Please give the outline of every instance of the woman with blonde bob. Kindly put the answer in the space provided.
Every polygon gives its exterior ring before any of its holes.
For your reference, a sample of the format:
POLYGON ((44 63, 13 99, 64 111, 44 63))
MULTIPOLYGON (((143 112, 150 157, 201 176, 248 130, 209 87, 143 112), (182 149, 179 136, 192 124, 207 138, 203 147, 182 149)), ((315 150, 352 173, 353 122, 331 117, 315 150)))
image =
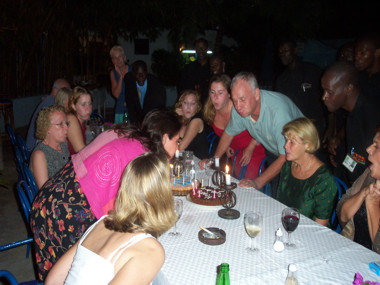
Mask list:
POLYGON ((337 188, 334 178, 328 168, 313 154, 318 150, 320 146, 319 138, 317 130, 313 123, 308 118, 298 118, 286 124, 283 128, 283 132, 286 142, 284 147, 285 151, 286 161, 281 170, 277 195, 277 199, 289 207, 293 207, 299 209, 300 213, 314 220, 320 224, 326 226, 332 214, 337 188))
POLYGON ((115 202, 114 210, 110 211, 108 215, 102 217, 86 231, 82 238, 59 259, 48 275, 45 284, 150 284, 164 263, 165 255, 162 245, 155 239, 169 229, 176 220, 171 189, 169 163, 167 158, 164 154, 144 153, 130 162, 123 173, 121 184, 115 202))

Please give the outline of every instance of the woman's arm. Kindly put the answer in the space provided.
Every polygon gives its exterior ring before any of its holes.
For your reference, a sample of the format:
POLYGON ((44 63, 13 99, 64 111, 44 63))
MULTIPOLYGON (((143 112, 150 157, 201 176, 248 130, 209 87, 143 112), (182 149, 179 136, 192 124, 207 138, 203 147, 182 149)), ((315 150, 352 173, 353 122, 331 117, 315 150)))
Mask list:
POLYGON ((329 219, 321 219, 315 218, 315 221, 323 226, 327 226, 327 225, 329 221, 329 219))
MULTIPOLYGON (((157 241, 151 238, 146 239, 141 241, 127 251, 133 250, 133 256, 127 260, 127 261, 117 272, 114 278, 110 283, 112 285, 125 284, 142 285, 146 285, 150 284, 157 274, 162 266, 165 260, 165 253, 163 248, 161 244, 157 241)), ((124 256, 122 256, 118 259, 120 259, 124 256)))
POLYGON ((204 124, 201 118, 195 118, 190 122, 185 131, 184 137, 183 138, 180 143, 178 147, 179 150, 185 150, 196 136, 199 132, 203 131, 204 124))
POLYGON ((257 142, 256 140, 252 138, 248 146, 243 150, 243 154, 240 160, 240 165, 243 166, 248 165, 251 160, 253 152, 257 144, 257 142))
POLYGON ((82 131, 77 118, 73 114, 69 114, 67 117, 70 124, 69 128, 68 129, 68 139, 76 153, 83 149, 85 146, 85 141, 82 134, 82 131))
POLYGON ((30 164, 30 168, 36 182, 38 189, 40 189, 45 183, 48 179, 48 174, 47 163, 45 155, 42 150, 34 150, 31 156, 30 164))
POLYGON ((112 94, 115 98, 119 98, 120 95, 122 90, 122 85, 125 73, 124 75, 121 75, 116 69, 116 73, 117 71, 119 75, 119 80, 120 81, 116 82, 113 69, 112 71, 111 69, 110 74, 111 88, 112 94))
POLYGON ((47 285, 55 285, 64 284, 65 281, 69 272, 75 256, 78 246, 78 242, 68 250, 57 262, 52 268, 48 274, 44 284, 47 285))
POLYGON ((367 212, 368 226, 369 232, 372 242, 373 242, 377 233, 379 228, 380 214, 380 181, 378 180, 377 182, 373 183, 369 186, 369 192, 366 198, 366 206, 367 212))
POLYGON ((365 187, 362 189, 357 193, 353 195, 353 196, 346 200, 342 206, 340 214, 340 221, 344 223, 347 223, 356 213, 360 208, 368 194, 369 188, 370 187, 365 187))

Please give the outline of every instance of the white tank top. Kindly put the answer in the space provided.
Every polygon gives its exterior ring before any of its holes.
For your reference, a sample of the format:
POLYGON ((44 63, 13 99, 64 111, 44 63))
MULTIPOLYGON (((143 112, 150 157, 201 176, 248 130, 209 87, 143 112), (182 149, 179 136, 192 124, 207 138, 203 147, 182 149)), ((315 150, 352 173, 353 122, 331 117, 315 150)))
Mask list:
POLYGON ((117 260, 124 251, 131 246, 148 237, 155 238, 149 234, 142 233, 132 237, 130 240, 123 244, 113 252, 110 255, 107 259, 105 259, 94 252, 81 245, 83 241, 91 231, 106 215, 102 217, 87 230, 80 240, 78 246, 71 268, 65 281, 65 284, 69 285, 80 284, 85 284, 100 285, 109 284, 114 277, 114 265, 117 260), (113 262, 110 261, 115 256, 113 262))

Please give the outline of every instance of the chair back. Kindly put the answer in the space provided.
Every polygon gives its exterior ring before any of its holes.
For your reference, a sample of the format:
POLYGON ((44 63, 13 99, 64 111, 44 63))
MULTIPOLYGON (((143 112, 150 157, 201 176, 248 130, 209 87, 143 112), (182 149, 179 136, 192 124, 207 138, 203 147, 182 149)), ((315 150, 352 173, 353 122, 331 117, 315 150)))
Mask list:
MULTIPOLYGON (((259 169, 258 176, 261 175, 261 174, 267 163, 268 159, 268 157, 266 156, 261 163, 259 169)), ((264 190, 262 190, 266 195, 271 196, 270 190, 271 192, 270 183, 267 183, 265 186, 264 190)))
POLYGON ((246 165, 242 167, 241 168, 240 172, 238 177, 236 177, 234 176, 234 172, 236 164, 237 157, 239 152, 239 150, 236 150, 233 160, 232 170, 231 171, 231 175, 232 175, 239 180, 243 179, 245 175, 247 168, 248 165, 246 165))
POLYGON ((19 148, 23 158, 26 163, 29 164, 30 157, 30 153, 28 149, 25 141, 20 134, 16 134, 16 138, 17 144, 19 148))
POLYGON ((214 131, 212 131, 207 135, 207 139, 209 142, 209 152, 208 152, 210 156, 212 153, 212 151, 214 142, 218 136, 216 135, 214 131))
POLYGON ((338 203, 342 196, 346 191, 348 187, 347 186, 341 179, 335 176, 334 175, 335 184, 336 182, 338 192, 337 193, 337 198, 335 204, 336 202, 330 221, 330 223, 333 228, 335 228, 334 230, 339 233, 341 230, 341 228, 336 218, 336 204, 338 203))
POLYGON ((29 222, 29 218, 31 207, 32 204, 35 196, 31 189, 28 185, 24 180, 22 180, 17 183, 17 193, 21 204, 23 209, 24 216, 27 222, 28 224, 29 222))
POLYGON ((0 279, 4 279, 3 278, 7 281, 7 284, 13 285, 17 285, 19 284, 16 279, 9 271, 5 270, 0 270, 0 279))
POLYGON ((30 188, 33 194, 33 198, 38 192, 38 188, 36 184, 35 179, 31 171, 25 162, 23 165, 25 176, 25 180, 30 188))
POLYGON ((19 176, 19 180, 26 180, 26 175, 24 169, 24 160, 22 155, 21 152, 17 146, 14 147, 15 158, 16 168, 18 172, 19 176))
POLYGON ((12 145, 12 146, 16 146, 17 142, 16 143, 16 138, 15 133, 11 125, 10 124, 6 124, 6 129, 11 141, 12 145))

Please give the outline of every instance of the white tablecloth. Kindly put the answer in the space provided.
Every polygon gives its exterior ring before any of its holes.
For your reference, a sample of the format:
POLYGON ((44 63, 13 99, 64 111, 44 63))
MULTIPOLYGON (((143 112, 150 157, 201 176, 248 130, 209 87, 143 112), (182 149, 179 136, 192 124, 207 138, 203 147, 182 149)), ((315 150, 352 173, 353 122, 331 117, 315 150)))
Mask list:
MULTIPOLYGON (((301 215, 299 226, 292 234, 292 239, 297 245, 296 249, 286 249, 280 253, 275 252, 272 247, 275 239, 275 230, 280 227, 284 234, 284 242, 287 238, 287 234, 282 226, 281 215, 284 205, 260 192, 251 188, 238 188, 234 190, 237 196, 237 205, 233 208, 240 212, 240 218, 235 220, 228 220, 218 217, 218 211, 222 206, 203 206, 187 201, 185 197, 176 197, 184 200, 184 206, 183 215, 177 223, 177 228, 183 234, 177 238, 169 235, 170 230, 158 239, 165 249, 166 257, 165 263, 161 270, 161 284, 179 285, 184 284, 215 284, 217 266, 224 262, 230 264, 230 276, 231 284, 283 284, 287 275, 288 264, 293 263, 297 264, 297 277, 300 284, 352 284, 356 272, 360 273, 366 280, 380 281, 380 277, 369 270, 369 262, 380 261, 380 255, 357 244, 301 215), (249 244, 249 238, 245 231, 243 224, 244 213, 251 210, 260 211, 263 215, 263 230, 255 239, 260 252, 252 254, 245 249, 249 244), (223 245, 213 246, 205 245, 198 240, 199 226, 222 228, 226 233, 226 241, 223 245)), ((206 181, 205 172, 197 169, 197 178, 206 181)))

